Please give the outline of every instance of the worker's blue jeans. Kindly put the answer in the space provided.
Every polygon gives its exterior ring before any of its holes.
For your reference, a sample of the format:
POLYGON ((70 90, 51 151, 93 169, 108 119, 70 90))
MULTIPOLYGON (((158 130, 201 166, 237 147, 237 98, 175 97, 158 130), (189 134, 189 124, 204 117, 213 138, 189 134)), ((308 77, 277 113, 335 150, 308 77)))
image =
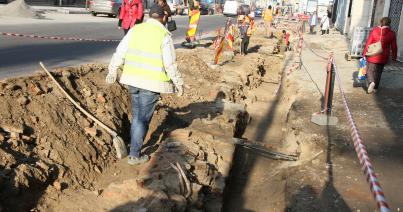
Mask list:
POLYGON ((150 91, 130 86, 129 87, 129 93, 131 98, 132 110, 132 121, 131 128, 130 132, 131 138, 130 156, 139 157, 143 142, 149 128, 149 124, 154 112, 155 106, 159 98, 160 94, 150 91))

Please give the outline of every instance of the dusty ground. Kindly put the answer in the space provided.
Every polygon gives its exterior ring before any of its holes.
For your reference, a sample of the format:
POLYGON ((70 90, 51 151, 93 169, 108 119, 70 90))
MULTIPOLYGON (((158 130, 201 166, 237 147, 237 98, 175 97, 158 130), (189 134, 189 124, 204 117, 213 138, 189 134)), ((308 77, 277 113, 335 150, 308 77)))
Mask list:
MULTIPOLYGON (((2 189, 0 206, 3 211, 100 211, 110 210, 121 211, 141 210, 146 208, 150 211, 173 211, 196 210, 218 211, 222 206, 222 198, 226 180, 230 170, 235 146, 230 138, 241 136, 249 120, 245 100, 250 88, 258 87, 265 72, 266 60, 262 55, 255 54, 236 65, 233 54, 229 52, 225 53, 219 66, 210 65, 213 58, 213 50, 209 47, 212 42, 207 42, 195 50, 177 50, 179 68, 184 76, 186 90, 183 97, 168 95, 162 96, 157 106, 143 152, 152 156, 150 162, 142 166, 128 166, 125 160, 117 161, 111 143, 112 137, 85 117, 68 102, 54 84, 43 73, 31 77, 11 79, 1 83, 1 97, 0 147, 1 167, 0 184, 2 189), (169 164, 179 164, 190 183, 188 187, 180 182, 177 172, 169 164)), ((127 142, 131 113, 126 89, 117 83, 111 86, 105 84, 104 80, 106 73, 105 66, 88 65, 76 68, 65 68, 55 72, 56 78, 66 87, 67 91, 89 111, 110 127, 114 128, 127 142)))
MULTIPOLYGON (((262 31, 258 30, 251 41, 249 54, 245 58, 226 50, 219 65, 212 65, 213 53, 210 40, 203 42, 201 46, 193 50, 177 49, 178 65, 185 77, 185 96, 163 95, 155 111, 143 151, 153 157, 149 163, 139 166, 129 166, 125 160, 116 160, 109 135, 85 117, 70 104, 44 74, 4 81, 0 85, 0 208, 5 211, 136 211, 376 211, 376 206, 360 169, 359 163, 354 151, 340 98, 337 90, 334 99, 334 115, 339 118, 339 125, 331 127, 321 127, 310 122, 311 114, 320 111, 326 62, 313 53, 325 56, 330 47, 323 38, 307 35, 302 56, 303 68, 287 75, 287 69, 300 61, 295 51, 288 52, 283 55, 271 55, 276 40, 264 38, 262 31), (300 157, 297 161, 273 160, 268 154, 234 145, 232 137, 242 137, 257 143, 265 148, 300 157), (184 178, 176 171, 178 162, 190 184, 180 183, 184 178)), ((344 38, 332 33, 338 66, 351 107, 392 210, 402 208, 401 191, 395 189, 403 184, 401 177, 403 170, 399 161, 402 157, 402 100, 399 95, 403 89, 396 79, 402 76, 399 66, 388 67, 384 74, 385 84, 377 95, 366 95, 361 88, 353 87, 356 63, 342 61, 345 48, 344 38)), ((126 89, 118 84, 111 86, 104 84, 105 66, 89 65, 80 67, 60 69, 55 72, 56 77, 79 102, 105 123, 118 131, 127 142, 131 114, 126 89)))
MULTIPOLYGON (((381 91, 375 95, 367 95, 355 82, 357 63, 344 61, 344 54, 347 49, 346 40, 335 32, 330 35, 322 36, 306 35, 302 56, 303 65, 301 70, 297 70, 287 77, 284 85, 276 97, 278 85, 271 83, 264 84, 252 92, 258 100, 248 105, 251 121, 243 135, 250 140, 261 142, 267 147, 283 152, 300 154, 300 158, 297 162, 275 161, 263 154, 239 147, 235 150, 237 156, 228 186, 227 196, 224 211, 376 211, 377 207, 364 177, 354 149, 337 86, 334 101, 334 115, 339 118, 339 125, 331 127, 317 126, 310 121, 312 114, 321 110, 321 102, 324 91, 326 61, 317 56, 327 57, 329 49, 334 50, 340 75, 352 110, 365 142, 392 211, 398 211, 402 208, 401 191, 397 188, 403 184, 401 177, 403 170, 400 163, 402 144, 402 123, 401 112, 402 99, 398 94, 401 90, 402 64, 393 64, 385 68, 381 91)), ((290 66, 293 62, 293 55, 289 54, 285 61, 285 66, 290 66)), ((272 81, 266 75, 264 81, 272 81)))

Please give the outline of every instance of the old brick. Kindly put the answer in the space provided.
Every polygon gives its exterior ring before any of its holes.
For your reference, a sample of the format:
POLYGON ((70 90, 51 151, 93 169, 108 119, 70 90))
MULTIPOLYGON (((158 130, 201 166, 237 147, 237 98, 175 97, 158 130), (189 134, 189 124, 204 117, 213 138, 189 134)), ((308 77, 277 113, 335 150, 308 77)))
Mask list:
POLYGON ((29 87, 29 89, 31 93, 31 94, 36 95, 40 95, 44 93, 39 84, 37 83, 31 83, 29 87))
POLYGON ((103 93, 98 93, 97 97, 98 101, 102 103, 106 103, 106 100, 103 93))

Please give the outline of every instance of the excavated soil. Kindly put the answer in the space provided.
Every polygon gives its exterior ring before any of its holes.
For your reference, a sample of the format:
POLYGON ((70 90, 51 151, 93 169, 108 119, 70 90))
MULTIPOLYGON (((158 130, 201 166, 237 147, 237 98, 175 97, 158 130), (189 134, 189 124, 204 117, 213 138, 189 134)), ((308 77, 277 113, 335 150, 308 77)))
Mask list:
MULTIPOLYGON (((255 52, 244 58, 234 56, 232 52, 225 52, 220 65, 212 65, 213 49, 206 47, 199 47, 193 50, 177 49, 178 65, 185 79, 185 94, 181 98, 174 95, 162 95, 157 105, 143 149, 143 153, 151 155, 151 160, 146 164, 138 166, 129 166, 125 160, 117 160, 110 135, 86 117, 69 102, 47 76, 41 73, 29 77, 6 80, 0 83, 0 211, 146 211, 183 211, 187 210, 200 211, 221 211, 225 185, 231 168, 235 150, 234 137, 241 137, 250 119, 246 106, 253 100, 247 98, 252 89, 260 86, 270 65, 267 55, 255 52), (183 169, 183 177, 171 166, 176 164, 183 169)), ((85 66, 59 69, 52 73, 62 85, 81 105, 107 125, 114 129, 129 143, 129 133, 131 115, 129 98, 126 87, 118 84, 108 85, 104 82, 107 71, 106 65, 86 65, 85 66)), ((212 42, 206 42, 207 47, 212 42)))
MULTIPOLYGON (((45 74, 40 74, 30 77, 13 79, 1 82, 0 87, 0 105, 1 109, 0 116, 0 168, 1 201, 4 208, 19 211, 30 209, 45 191, 49 185, 53 185, 59 190, 69 188, 90 188, 94 180, 108 165, 116 160, 114 150, 111 145, 112 138, 88 119, 69 102, 45 74)), ((55 72, 55 76, 77 100, 102 121, 113 128, 118 129, 120 134, 127 138, 128 111, 129 101, 126 97, 127 93, 120 85, 106 86, 104 80, 105 68, 93 65, 76 68, 69 68, 55 72)))

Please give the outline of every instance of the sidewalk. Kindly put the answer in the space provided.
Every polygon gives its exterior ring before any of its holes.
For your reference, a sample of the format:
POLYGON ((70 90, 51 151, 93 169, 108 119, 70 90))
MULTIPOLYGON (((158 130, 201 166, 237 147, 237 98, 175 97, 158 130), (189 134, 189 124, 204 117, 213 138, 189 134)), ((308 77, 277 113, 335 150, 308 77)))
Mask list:
MULTIPOLYGON (((327 57, 330 51, 334 52, 337 69, 342 81, 349 105, 358 127, 379 180, 392 211, 399 211, 403 206, 402 196, 403 192, 400 188, 403 186, 403 166, 402 162, 403 142, 403 100, 401 96, 403 89, 403 63, 394 63, 386 66, 383 73, 380 87, 377 94, 366 94, 365 88, 353 86, 358 69, 358 60, 346 61, 343 56, 347 51, 348 44, 344 36, 335 31, 331 31, 330 35, 304 35, 305 44, 302 55, 303 69, 293 74, 289 79, 299 84, 303 93, 309 93, 324 94, 326 61, 320 57, 327 57)), ((347 121, 337 82, 335 86, 335 94, 333 98, 333 115, 339 119, 338 125, 334 127, 315 127, 323 130, 327 139, 327 155, 326 167, 329 173, 326 186, 319 194, 317 198, 322 202, 320 207, 332 211, 377 211, 377 206, 364 176, 351 139, 349 125, 347 121)), ((305 128, 310 130, 315 129, 308 124, 305 128)), ((320 105, 318 101, 316 108, 320 111, 320 105)))

